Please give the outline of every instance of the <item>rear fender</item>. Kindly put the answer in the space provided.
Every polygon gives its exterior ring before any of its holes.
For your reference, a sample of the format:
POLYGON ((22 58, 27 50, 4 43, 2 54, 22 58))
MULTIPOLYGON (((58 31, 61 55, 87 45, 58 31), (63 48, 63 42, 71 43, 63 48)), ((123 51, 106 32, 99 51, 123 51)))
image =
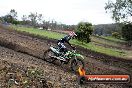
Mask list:
POLYGON ((50 47, 50 48, 53 52, 55 49, 54 47, 50 47))
POLYGON ((51 50, 56 53, 60 53, 53 47, 50 47, 51 50))

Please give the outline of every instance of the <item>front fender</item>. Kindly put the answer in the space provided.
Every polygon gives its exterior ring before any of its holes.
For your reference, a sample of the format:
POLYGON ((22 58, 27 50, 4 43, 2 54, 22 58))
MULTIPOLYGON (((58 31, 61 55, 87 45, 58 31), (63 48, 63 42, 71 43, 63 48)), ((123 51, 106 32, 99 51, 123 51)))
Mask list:
POLYGON ((82 58, 80 59, 84 59, 84 56, 80 54, 75 54, 75 56, 80 57, 82 58))

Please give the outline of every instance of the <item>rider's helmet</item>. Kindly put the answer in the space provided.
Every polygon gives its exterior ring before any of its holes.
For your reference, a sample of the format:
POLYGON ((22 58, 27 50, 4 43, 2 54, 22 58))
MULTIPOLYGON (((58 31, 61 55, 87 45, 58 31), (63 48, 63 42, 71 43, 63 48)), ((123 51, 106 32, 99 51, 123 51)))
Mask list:
POLYGON ((71 38, 75 38, 77 36, 75 32, 71 31, 73 32, 69 32, 69 36, 71 36, 71 38))

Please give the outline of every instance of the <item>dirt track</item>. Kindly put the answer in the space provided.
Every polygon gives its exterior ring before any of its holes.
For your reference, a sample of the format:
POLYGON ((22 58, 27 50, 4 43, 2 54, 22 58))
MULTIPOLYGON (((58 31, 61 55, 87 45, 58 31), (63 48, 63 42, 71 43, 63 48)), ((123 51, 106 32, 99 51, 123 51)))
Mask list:
MULTIPOLYGON (((79 87, 79 85, 77 85, 77 83, 75 79, 77 78, 76 75, 64 71, 60 68, 59 67, 41 60, 42 59, 38 59, 31 56, 20 53, 15 52, 11 50, 1 47, 0 48, 0 57, 1 61, 6 62, 6 65, 7 67, 12 66, 13 70, 14 68, 14 72, 15 74, 15 69, 17 68, 21 69, 20 68, 24 71, 28 67, 33 66, 31 67, 36 67, 43 70, 44 71, 43 74, 44 74, 43 76, 46 80, 51 82, 52 86, 58 85, 59 86, 63 87, 67 87, 67 88, 71 86, 72 87, 77 86, 75 87, 79 87), (74 78, 73 79, 73 80, 70 79, 74 78)), ((12 72, 13 71, 9 71, 8 73, 12 72)), ((2 84, 1 82, 0 84, 2 84)))
MULTIPOLYGON (((78 88, 79 86, 76 82, 72 80, 73 81, 66 82, 68 80, 74 77, 73 80, 75 77, 76 75, 73 74, 68 72, 67 71, 66 76, 64 72, 66 72, 60 69, 63 69, 58 66, 49 64, 39 59, 38 58, 41 58, 43 57, 43 52, 48 49, 49 43, 53 43, 51 41, 43 40, 42 40, 35 38, 19 34, 16 33, 11 31, 0 29, 0 44, 4 46, 12 49, 16 51, 13 55, 14 55, 15 59, 14 58, 12 59, 12 55, 7 59, 5 60, 9 61, 12 63, 13 62, 22 64, 27 63, 23 61, 27 61, 32 63, 39 67, 43 67, 41 68, 45 70, 44 71, 52 72, 54 74, 52 74, 50 79, 55 78, 53 79, 57 79, 55 77, 61 76, 57 74, 57 73, 59 69, 59 73, 64 77, 65 77, 65 82, 67 83, 67 88, 68 88, 68 86, 72 86, 74 87, 76 86, 78 88), (18 51, 20 52, 27 53, 28 55, 25 54, 23 54, 17 55, 18 51), (23 60, 21 61, 19 57, 16 56, 20 56, 23 60), (34 58, 33 60, 29 59, 27 59, 31 57, 33 58, 34 58), (35 56, 36 58, 32 57, 32 56, 35 56), (49 70, 48 67, 49 68, 53 68, 49 70), (48 68, 46 68, 44 67, 47 66, 48 68), (11 62, 10 59, 13 61, 11 62), (67 78, 68 76, 69 78, 69 79, 67 78), (68 83, 70 82, 70 84, 68 83), (29 55, 32 55, 30 56, 29 55), (41 65, 43 66, 40 66, 41 65), (57 70, 54 70, 55 69, 57 70)), ((87 73, 92 74, 132 74, 132 72, 131 67, 132 67, 130 63, 122 62, 120 61, 118 65, 113 62, 114 63, 110 62, 110 63, 105 60, 99 59, 94 59, 87 57, 86 58, 85 62, 86 60, 87 73), (130 66, 125 66, 128 65, 130 66)), ((126 88, 123 85, 120 84, 116 85, 112 85, 117 87, 114 88, 119 88, 116 86, 119 86, 123 88, 126 88)), ((56 80, 52 81, 55 83, 55 81, 58 81, 58 83, 61 83, 60 85, 63 86, 65 85, 60 81, 56 80)), ((97 84, 91 84, 93 85, 89 85, 89 87, 92 86, 102 86, 97 84)), ((0 56, 2 57, 8 55, 8 53, 6 53, 1 55, 0 56)), ((9 49, 4 49, 6 50, 2 52, 7 52, 8 50, 9 49)), ((104 86, 107 86, 103 84, 101 84, 104 86)), ((86 54, 82 52, 84 55, 86 54)), ((106 85, 109 86, 111 85, 106 85)), ((88 85, 87 86, 88 88, 88 85)))

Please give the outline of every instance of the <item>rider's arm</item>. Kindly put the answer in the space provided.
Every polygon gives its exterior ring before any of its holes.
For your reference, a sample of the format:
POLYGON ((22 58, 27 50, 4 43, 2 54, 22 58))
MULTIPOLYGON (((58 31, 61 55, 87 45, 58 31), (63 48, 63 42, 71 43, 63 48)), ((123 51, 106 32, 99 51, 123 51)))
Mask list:
POLYGON ((65 41, 71 46, 72 48, 72 45, 68 42, 70 41, 65 41))
POLYGON ((70 43, 69 40, 70 42, 71 37, 70 36, 66 36, 64 39, 66 43, 68 43, 71 47, 71 48, 75 49, 74 48, 70 43))
POLYGON ((75 47, 70 44, 68 40, 67 42, 71 47, 74 51, 75 47))

